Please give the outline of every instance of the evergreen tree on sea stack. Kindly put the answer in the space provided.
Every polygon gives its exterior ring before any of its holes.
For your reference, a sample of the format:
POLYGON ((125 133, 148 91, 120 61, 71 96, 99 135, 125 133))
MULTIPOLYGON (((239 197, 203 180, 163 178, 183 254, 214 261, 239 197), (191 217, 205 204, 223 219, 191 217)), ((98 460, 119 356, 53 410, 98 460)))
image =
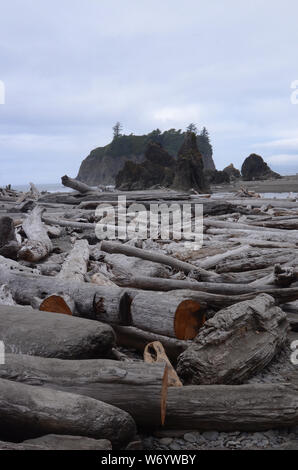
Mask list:
POLYGON ((198 132, 197 126, 193 123, 191 123, 187 126, 186 130, 187 132, 191 132, 195 134, 199 133, 198 132))
POLYGON ((119 137, 120 135, 121 137, 121 132, 123 128, 120 122, 118 121, 113 127, 113 138, 115 139, 119 137))

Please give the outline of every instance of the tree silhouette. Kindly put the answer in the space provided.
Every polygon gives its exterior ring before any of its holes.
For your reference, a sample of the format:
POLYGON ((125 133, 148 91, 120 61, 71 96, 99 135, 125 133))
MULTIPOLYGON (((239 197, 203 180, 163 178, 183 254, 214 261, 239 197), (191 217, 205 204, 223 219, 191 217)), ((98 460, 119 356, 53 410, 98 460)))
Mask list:
POLYGON ((113 135, 114 139, 119 137, 121 135, 122 127, 121 123, 118 121, 113 127, 113 135))
POLYGON ((198 130, 195 124, 194 123, 190 123, 187 127, 187 129, 186 127, 187 132, 192 132, 196 134, 197 134, 198 130))

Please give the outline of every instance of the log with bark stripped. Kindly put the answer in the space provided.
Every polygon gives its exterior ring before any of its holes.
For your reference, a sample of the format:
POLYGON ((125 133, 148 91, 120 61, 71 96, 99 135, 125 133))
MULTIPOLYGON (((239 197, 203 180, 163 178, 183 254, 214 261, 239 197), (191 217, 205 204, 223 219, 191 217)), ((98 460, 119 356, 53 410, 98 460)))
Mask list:
POLYGON ((181 387, 172 387, 168 389, 168 401, 165 428, 180 430, 194 430, 199 431, 214 430, 226 432, 233 431, 263 431, 278 428, 297 426, 298 422, 298 388, 289 384, 249 384, 247 385, 205 385, 181 387))
POLYGON ((18 254, 19 258, 28 261, 32 262, 36 262, 44 258, 49 255, 53 248, 53 246, 46 229, 41 219, 41 216, 44 210, 41 206, 36 206, 33 210, 27 217, 23 223, 23 229, 28 239, 24 245, 23 245, 18 254))
POLYGON ((66 175, 64 175, 61 179, 62 184, 66 187, 68 187, 77 191, 83 194, 88 192, 93 191, 94 193, 94 189, 86 184, 75 179, 73 179, 69 177, 66 175))
POLYGON ((24 355, 6 354, 5 364, 0 369, 1 378, 38 386, 52 388, 63 391, 87 396, 104 402, 128 412, 141 427, 158 427, 164 422, 166 414, 166 408, 168 373, 168 367, 166 363, 150 364, 139 362, 124 362, 104 359, 84 360, 71 360, 51 359, 24 355))
POLYGON ((97 400, 88 397, 60 391, 23 384, 0 378, 0 438, 16 441, 37 437, 51 433, 84 436, 99 439, 108 439, 116 446, 121 446, 132 440, 136 431, 135 423, 129 414, 122 410, 97 400))
POLYGON ((68 359, 96 358, 108 356, 115 343, 115 336, 111 326, 75 317, 71 318, 55 313, 41 312, 28 307, 0 305, 0 338, 5 344, 5 348, 7 353, 25 354, 68 359))

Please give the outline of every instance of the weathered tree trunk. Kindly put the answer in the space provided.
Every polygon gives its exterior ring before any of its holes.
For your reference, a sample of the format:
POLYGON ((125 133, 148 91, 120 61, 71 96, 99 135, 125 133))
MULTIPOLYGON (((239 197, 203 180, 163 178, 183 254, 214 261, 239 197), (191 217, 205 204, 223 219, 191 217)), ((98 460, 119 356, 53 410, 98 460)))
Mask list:
POLYGON ((57 276, 58 279, 67 280, 67 281, 84 282, 84 276, 87 272, 87 265, 89 258, 89 245, 87 240, 77 240, 74 245, 70 253, 64 262, 60 271, 57 276))
POLYGON ((250 384, 248 385, 209 385, 178 387, 172 387, 168 389, 168 401, 165 428, 189 430, 214 430, 227 432, 232 431, 259 431, 285 427, 298 426, 298 388, 287 384, 250 384))
MULTIPOLYGON (((196 266, 186 262, 184 262, 170 256, 152 252, 141 249, 118 243, 109 241, 103 241, 101 245, 101 250, 112 254, 115 253, 120 253, 129 256, 137 257, 143 259, 170 266, 175 269, 183 271, 186 273, 189 273, 198 269, 196 266)), ((205 271, 201 267, 201 271, 204 272, 205 271)), ((206 271, 207 274, 211 274, 209 273, 206 271)))
POLYGON ((110 326, 84 319, 73 317, 73 318, 55 313, 40 312, 29 307, 12 306, 0 305, 0 338, 4 342, 6 352, 69 359, 76 359, 106 357, 114 346, 115 338, 113 330, 110 326))
POLYGON ((241 246, 232 250, 224 251, 226 252, 222 253, 212 256, 210 256, 202 260, 197 261, 196 264, 199 268, 209 269, 214 267, 219 263, 226 259, 240 254, 240 255, 244 254, 252 248, 248 245, 241 245, 241 246))
POLYGON ((118 345, 130 348, 135 349, 143 354, 145 348, 147 344, 151 342, 158 341, 162 344, 165 349, 168 356, 173 363, 177 363, 176 362, 177 357, 192 343, 189 341, 184 341, 156 334, 151 332, 145 331, 132 327, 114 325, 113 328, 116 334, 116 341, 118 345))
POLYGON ((148 292, 140 292, 135 295, 132 300, 130 309, 131 319, 131 325, 137 328, 150 331, 154 333, 163 335, 183 340, 193 339, 198 333, 206 319, 204 310, 198 301, 189 299, 182 291, 180 296, 176 291, 175 295, 163 293, 157 293, 148 297, 148 292))
POLYGON ((120 288, 101 287, 91 283, 73 282, 60 280, 55 277, 36 275, 25 275, 5 269, 0 269, 0 284, 6 283, 9 287, 17 303, 31 305, 32 298, 36 297, 41 299, 45 299, 53 294, 64 297, 67 296, 74 300, 76 309, 81 317, 107 322, 127 323, 129 305, 126 301, 127 296, 126 291, 120 288))
POLYGON ((14 260, 11 260, 6 258, 2 256, 0 256, 0 265, 1 269, 0 272, 5 271, 8 273, 12 272, 26 275, 27 274, 33 274, 38 275, 39 271, 36 269, 25 266, 14 260))
POLYGON ((0 377, 6 379, 24 383, 30 385, 52 388, 63 391, 91 397, 127 411, 141 427, 158 427, 165 421, 168 375, 168 367, 165 363, 161 364, 148 364, 141 362, 128 362, 108 360, 71 360, 51 359, 24 355, 6 354, 5 364, 0 369, 0 377))
POLYGON ((214 317, 207 321, 193 343, 178 359, 177 372, 186 384, 240 384, 265 367, 280 350, 284 345, 287 339, 288 323, 286 314, 280 308, 275 306, 274 298, 262 293, 253 300, 238 303, 216 313, 214 317))
POLYGON ((86 184, 79 181, 71 178, 66 175, 61 178, 61 180, 63 185, 70 188, 75 190, 83 194, 88 192, 93 191, 94 193, 94 189, 86 184))
POLYGON ((155 278, 140 276, 136 277, 133 275, 128 276, 118 277, 113 278, 114 281, 118 286, 135 288, 144 290, 159 291, 170 291, 184 289, 218 294, 227 295, 239 295, 254 292, 258 293, 264 289, 268 289, 268 286, 264 285, 257 285, 235 284, 225 283, 193 282, 189 280, 181 280, 171 279, 155 278))
POLYGON ((13 443, 0 441, 0 450, 41 450, 48 451, 52 450, 56 451, 63 450, 91 450, 95 451, 102 450, 112 450, 112 445, 110 441, 106 439, 95 439, 79 436, 69 436, 63 435, 47 434, 49 435, 27 440, 21 443, 13 443))
POLYGON ((23 223, 23 229, 25 232, 28 239, 24 246, 20 249, 19 254, 19 258, 27 261, 36 262, 44 258, 49 255, 53 248, 52 243, 48 236, 47 231, 41 219, 41 215, 44 210, 41 206, 36 206, 33 210, 27 217, 23 223))
POLYGON ((4 256, 8 258, 15 259, 17 258, 17 255, 20 248, 19 244, 17 241, 15 233, 15 227, 13 219, 9 217, 5 216, 0 218, 0 256, 4 256))
POLYGON ((100 439, 109 439, 116 447, 127 443, 132 439, 136 431, 135 424, 132 418, 124 411, 89 397, 18 383, 12 381, 0 379, 0 433, 1 439, 8 439, 17 441, 37 437, 50 433, 84 436, 100 439))
POLYGON ((47 216, 44 216, 43 219, 44 222, 49 225, 58 225, 62 227, 69 227, 74 229, 83 230, 94 230, 95 232, 96 224, 84 222, 76 222, 68 220, 64 220, 47 216))
POLYGON ((142 275, 143 276, 163 278, 168 278, 171 270, 167 266, 150 261, 134 257, 129 257, 124 255, 118 254, 113 254, 111 255, 104 253, 105 256, 104 261, 109 265, 110 265, 114 276, 124 276, 128 275, 132 273, 137 277, 142 275))

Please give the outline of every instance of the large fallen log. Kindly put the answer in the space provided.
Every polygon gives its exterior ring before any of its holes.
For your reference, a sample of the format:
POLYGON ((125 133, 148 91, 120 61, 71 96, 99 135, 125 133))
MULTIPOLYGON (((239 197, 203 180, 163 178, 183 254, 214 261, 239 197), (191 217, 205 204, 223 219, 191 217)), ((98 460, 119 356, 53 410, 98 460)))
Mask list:
POLYGON ((49 255, 53 248, 53 246, 46 229, 41 219, 41 215, 44 210, 41 206, 36 206, 33 210, 27 217, 23 223, 23 229, 28 239, 26 243, 23 245, 18 254, 19 258, 28 261, 32 262, 36 262, 44 258, 49 255))
POLYGON ((297 426, 298 422, 298 388, 288 384, 250 384, 248 385, 207 385, 180 387, 172 387, 168 389, 168 401, 165 428, 182 430, 214 430, 227 432, 232 431, 259 431, 277 428, 297 426))
POLYGON ((66 450, 91 450, 95 451, 102 450, 112 450, 112 446, 110 441, 106 439, 95 439, 79 436, 70 436, 62 435, 48 434, 48 435, 24 441, 21 443, 13 443, 0 441, 0 450, 39 450, 48 451, 55 450, 53 451, 66 450))
POLYGON ((51 359, 24 355, 6 354, 5 363, 0 369, 0 377, 6 379, 24 383, 30 385, 52 388, 81 395, 85 395, 112 405, 128 412, 141 427, 158 427, 164 423, 166 412, 168 369, 167 365, 163 363, 155 364, 149 364, 142 362, 128 362, 108 360, 71 360, 51 359))
POLYGON ((191 339, 196 335, 204 321, 204 303, 192 298, 196 293, 189 295, 190 291, 179 291, 175 294, 149 292, 127 291, 120 288, 114 288, 107 286, 101 287, 94 284, 64 281, 53 277, 28 275, 22 276, 17 273, 4 270, 0 272, 0 284, 5 282, 11 290, 15 299, 18 303, 31 305, 32 299, 36 297, 42 299, 53 294, 66 294, 75 301, 76 308, 80 316, 112 324, 131 326, 180 339, 191 339))
MULTIPOLYGON (((170 256, 152 252, 145 250, 122 244, 114 242, 108 241, 103 241, 101 244, 101 250, 111 254, 118 253, 143 259, 170 266, 175 269, 189 273, 198 269, 196 266, 186 262, 184 262, 170 256)), ((200 268, 202 273, 206 272, 208 276, 209 275, 208 271, 203 270, 205 269, 200 268)), ((219 277, 218 275, 214 274, 214 277, 219 277)))
POLYGON ((71 178, 66 175, 64 175, 61 179, 62 184, 65 186, 75 190, 83 194, 88 192, 93 191, 94 193, 94 189, 86 184, 77 180, 71 178))
POLYGON ((77 240, 74 245, 70 253, 64 262, 60 271, 57 276, 58 279, 66 280, 71 281, 77 281, 84 282, 84 276, 87 271, 87 265, 89 258, 89 245, 87 240, 77 240))
POLYGON ((279 307, 275 306, 274 299, 266 294, 260 294, 253 300, 241 302, 220 311, 207 321, 192 344, 178 359, 177 372, 186 384, 240 384, 264 368, 283 347, 287 339, 288 324, 287 316, 279 307))
POLYGON ((114 346, 115 337, 111 326, 89 320, 73 317, 73 318, 55 313, 41 312, 28 307, 0 305, 0 338, 4 342, 6 353, 26 354, 47 357, 70 359, 76 359, 106 357, 114 346))
POLYGON ((93 230, 95 233, 96 225, 96 224, 84 222, 76 222, 68 220, 64 220, 47 216, 43 216, 43 220, 46 224, 53 225, 58 225, 62 227, 67 227, 71 228, 75 230, 93 230))
POLYGON ((128 276, 118 276, 112 279, 118 286, 135 288, 144 290, 161 291, 169 291, 183 289, 227 295, 239 295, 254 292, 258 293, 270 288, 266 285, 250 285, 242 284, 222 283, 200 282, 193 282, 189 280, 180 280, 172 279, 156 278, 141 276, 135 277, 133 274, 128 276))
POLYGON ((34 386, 1 379, 0 384, 0 436, 2 440, 11 440, 16 442, 22 440, 37 437, 51 433, 84 436, 99 439, 108 439, 116 446, 120 446, 131 441, 136 432, 135 423, 128 413, 105 403, 88 397, 34 386))
POLYGON ((205 305, 188 297, 188 291, 179 291, 171 294, 157 292, 153 297, 152 293, 148 298, 148 292, 139 292, 135 294, 132 300, 130 308, 131 326, 158 334, 184 340, 193 339, 198 333, 200 329, 206 320, 205 309, 205 305))
POLYGON ((0 284, 7 284, 11 290, 17 303, 30 306, 33 298, 45 299, 51 295, 60 295, 64 298, 65 295, 74 300, 78 315, 83 317, 106 322, 117 322, 126 325, 129 312, 129 306, 126 301, 127 296, 126 291, 120 288, 103 287, 90 283, 64 281, 56 277, 32 275, 15 272, 8 269, 0 269, 0 284))
POLYGON ((124 255, 118 254, 111 254, 111 255, 104 253, 106 255, 104 260, 111 268, 112 272, 115 277, 130 275, 132 273, 137 277, 142 275, 147 276, 153 278, 157 277, 160 278, 168 278, 171 270, 167 266, 150 261, 134 257, 129 257, 124 255))

